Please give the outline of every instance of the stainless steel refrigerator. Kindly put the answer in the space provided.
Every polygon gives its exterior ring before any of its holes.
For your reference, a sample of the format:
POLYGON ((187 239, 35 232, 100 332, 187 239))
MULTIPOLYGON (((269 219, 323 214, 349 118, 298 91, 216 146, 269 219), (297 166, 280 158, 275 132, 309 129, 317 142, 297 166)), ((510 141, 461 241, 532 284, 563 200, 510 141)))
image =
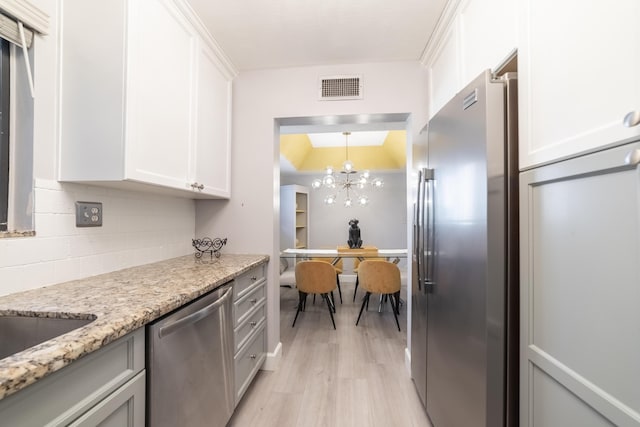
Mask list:
POLYGON ((412 377, 434 427, 496 427, 517 425, 518 386, 518 320, 517 103, 517 76, 512 72, 496 78, 487 70, 465 87, 430 120, 425 129, 427 140, 426 168, 420 168, 414 216, 411 352, 412 377))

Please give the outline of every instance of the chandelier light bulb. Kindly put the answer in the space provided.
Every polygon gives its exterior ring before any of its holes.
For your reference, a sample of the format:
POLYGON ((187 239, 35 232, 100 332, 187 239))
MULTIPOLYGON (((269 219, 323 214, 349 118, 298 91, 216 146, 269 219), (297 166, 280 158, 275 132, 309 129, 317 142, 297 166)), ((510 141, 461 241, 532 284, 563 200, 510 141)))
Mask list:
POLYGON ((312 181, 311 186, 313 189, 317 189, 321 188, 323 183, 323 181, 317 178, 312 181))
POLYGON ((329 195, 324 199, 324 203, 328 205, 332 205, 335 204, 336 198, 336 196, 334 195, 329 195))
POLYGON ((364 180, 366 181, 370 176, 370 171, 368 170, 364 170, 362 173, 362 178, 366 179, 364 180))
POLYGON ((351 173, 353 170, 353 162, 347 159, 343 164, 343 172, 351 173))
POLYGON ((325 169, 326 176, 327 175, 332 175, 334 171, 332 166, 327 166, 325 169))
POLYGON ((360 189, 364 189, 367 183, 367 179, 363 176, 361 176, 357 183, 357 188, 360 189))
POLYGON ((369 202, 369 200, 367 196, 366 196, 363 195, 358 197, 358 204, 361 206, 367 206, 369 202))
POLYGON ((335 186, 335 178, 332 176, 334 175, 327 175, 323 178, 322 183, 326 186, 332 188, 335 186))
POLYGON ((383 186, 383 180, 380 178, 375 178, 374 180, 373 178, 372 184, 374 188, 382 188, 383 186))
POLYGON ((352 202, 351 198, 347 197, 346 199, 345 197, 344 203, 344 207, 348 207, 347 208, 352 206, 352 202))

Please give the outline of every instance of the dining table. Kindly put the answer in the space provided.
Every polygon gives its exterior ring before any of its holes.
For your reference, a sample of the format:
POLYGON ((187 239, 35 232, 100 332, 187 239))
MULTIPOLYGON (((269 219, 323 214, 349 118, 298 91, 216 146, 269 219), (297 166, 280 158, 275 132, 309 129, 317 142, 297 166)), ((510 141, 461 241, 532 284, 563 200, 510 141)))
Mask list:
POLYGON ((397 264, 400 260, 407 257, 407 249, 400 248, 398 249, 385 249, 372 246, 364 246, 360 248, 350 248, 347 246, 338 246, 334 249, 318 248, 288 248, 281 251, 280 256, 286 258, 304 259, 319 258, 330 258, 333 266, 342 258, 355 258, 361 261, 367 258, 383 258, 397 264))

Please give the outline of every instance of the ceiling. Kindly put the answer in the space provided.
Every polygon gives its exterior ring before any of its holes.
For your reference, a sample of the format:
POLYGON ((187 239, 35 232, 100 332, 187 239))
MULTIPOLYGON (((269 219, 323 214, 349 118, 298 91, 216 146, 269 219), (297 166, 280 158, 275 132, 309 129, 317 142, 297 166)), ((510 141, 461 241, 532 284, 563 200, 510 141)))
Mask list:
POLYGON ((352 132, 348 136, 348 151, 346 135, 339 132, 296 134, 280 135, 280 170, 282 174, 288 175, 322 173, 329 165, 339 170, 347 158, 353 162, 357 170, 361 170, 396 172, 404 171, 406 164, 406 130, 393 130, 391 131, 374 131, 352 132))
POLYGON ((447 0, 230 0, 187 0, 239 72, 250 70, 300 66, 414 60, 419 61, 447 0))
MULTIPOLYGON (((223 51, 239 72, 260 69, 336 64, 420 60, 447 0, 198 0, 188 0, 223 51)), ((350 156, 360 169, 396 171, 404 169, 405 150, 404 135, 402 145, 397 136, 384 143, 384 138, 358 147, 359 134, 352 132, 350 156)), ((340 166, 344 160, 344 149, 313 148, 319 138, 309 137, 310 128, 319 129, 323 132, 330 132, 331 128, 327 123, 309 124, 302 126, 290 126, 292 130, 282 132, 302 134, 302 145, 312 147, 308 155, 300 157, 299 148, 292 161, 281 154, 281 173, 310 173, 316 163, 321 164, 320 171, 329 164, 340 166)), ((382 130, 399 129, 388 122, 380 129, 373 117, 362 130, 382 130)), ((337 146, 344 145, 344 137, 339 133, 334 135, 337 146)), ((353 132, 353 122, 349 128, 353 132)))

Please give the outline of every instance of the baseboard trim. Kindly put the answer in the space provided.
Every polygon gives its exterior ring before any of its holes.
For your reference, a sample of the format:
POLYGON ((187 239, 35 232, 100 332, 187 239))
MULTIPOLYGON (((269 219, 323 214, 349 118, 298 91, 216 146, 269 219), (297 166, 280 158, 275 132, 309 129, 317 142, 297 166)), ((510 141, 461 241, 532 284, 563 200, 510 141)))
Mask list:
POLYGON ((276 371, 279 366, 282 354, 282 344, 280 341, 273 352, 268 352, 264 363, 261 370, 272 371, 276 371))

